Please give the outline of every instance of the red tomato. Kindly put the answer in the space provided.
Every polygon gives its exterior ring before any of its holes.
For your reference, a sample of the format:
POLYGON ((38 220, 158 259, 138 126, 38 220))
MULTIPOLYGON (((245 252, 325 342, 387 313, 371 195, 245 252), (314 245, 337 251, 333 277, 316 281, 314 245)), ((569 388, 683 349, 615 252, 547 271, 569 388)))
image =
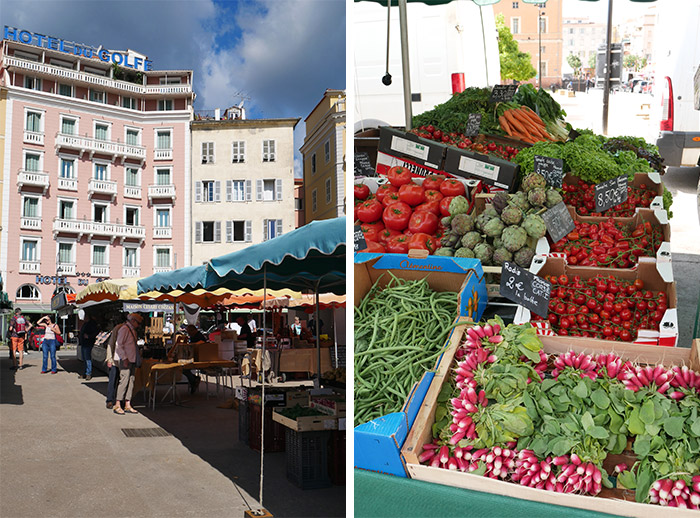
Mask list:
POLYGON ((387 176, 390 183, 394 186, 398 188, 403 185, 410 183, 412 180, 412 176, 409 170, 404 167, 400 166, 395 166, 389 169, 387 176))
POLYGON ((409 241, 408 248, 409 250, 413 249, 417 249, 428 250, 430 254, 434 253, 437 248, 437 243, 435 239, 428 234, 424 233, 416 233, 411 236, 409 241))
POLYGON ((425 201, 425 191, 422 186, 412 183, 402 185, 399 189, 399 200, 413 207, 418 205, 425 201))
POLYGON ((440 201, 440 212, 442 216, 450 216, 449 207, 449 206, 451 202, 454 198, 454 196, 446 196, 441 200, 440 201))
POLYGON ((371 223, 377 221, 381 218, 382 214, 383 207, 381 203, 375 199, 362 202, 357 211, 358 219, 364 223, 371 223))
POLYGON ((425 200, 428 201, 441 201, 444 197, 444 195, 437 190, 426 189, 425 192, 425 200))
POLYGON ((438 216, 431 212, 420 211, 412 213, 408 225, 408 230, 415 234, 422 233, 433 235, 437 229, 439 221, 438 216))
POLYGON ((404 230, 408 225, 412 212, 410 206, 403 202, 399 201, 384 209, 382 216, 385 226, 390 229, 400 231, 404 230))
POLYGON ((385 226, 381 220, 370 223, 362 223, 361 227, 365 240, 369 240, 379 242, 379 233, 384 230, 385 226))
POLYGON ((465 188, 463 183, 457 180, 453 179, 447 179, 441 183, 440 187, 440 191, 445 197, 452 196, 457 196, 465 194, 465 188))
POLYGON ((385 228, 379 232, 378 242, 386 246, 389 240, 395 236, 402 235, 402 232, 395 230, 385 228))
POLYGON ((387 207, 390 205, 399 201, 400 201, 399 195, 398 192, 390 192, 392 193, 388 193, 383 197, 382 202, 383 207, 387 207))
POLYGON ((386 248, 389 253, 399 253, 403 254, 407 253, 408 249, 410 236, 401 234, 390 238, 386 245, 386 248))
POLYGON ((385 247, 381 244, 377 242, 369 240, 366 240, 367 248, 361 251, 371 253, 386 253, 386 251, 385 247))
POLYGON ((421 211, 430 212, 436 214, 437 216, 441 216, 440 209, 440 205, 438 201, 427 201, 415 207, 414 211, 417 212, 421 211))
POLYGON ((441 183, 445 180, 445 176, 441 175, 437 175, 433 174, 426 177, 422 185, 426 190, 438 190, 441 183))
POLYGON ((377 190, 376 195, 377 199, 382 203, 386 194, 398 192, 398 188, 394 186, 389 183, 386 183, 379 186, 377 190))
POLYGON ((354 221, 358 221, 358 209, 361 205, 363 202, 360 200, 355 200, 354 205, 354 221))
POLYGON ((366 200, 370 193, 370 190, 368 186, 363 184, 354 184, 354 195, 355 199, 360 200, 366 200))

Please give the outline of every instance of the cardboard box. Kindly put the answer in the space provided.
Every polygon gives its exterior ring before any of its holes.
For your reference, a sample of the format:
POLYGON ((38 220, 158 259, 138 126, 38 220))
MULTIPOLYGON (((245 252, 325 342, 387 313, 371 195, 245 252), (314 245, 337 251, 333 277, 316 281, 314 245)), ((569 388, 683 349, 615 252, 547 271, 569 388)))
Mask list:
MULTIPOLYGON (((565 259, 561 257, 554 257, 536 256, 529 271, 541 277, 564 274, 569 276, 578 275, 584 280, 600 275, 606 277, 610 276, 627 281, 633 281, 641 278, 644 282, 644 289, 666 292, 669 307, 659 325, 659 331, 651 330, 639 330, 634 344, 645 345, 675 347, 679 331, 677 316, 677 299, 675 283, 673 279, 672 266, 670 262, 658 262, 654 259, 641 257, 636 269, 622 269, 579 267, 568 266, 565 259)), ((590 343, 603 350, 610 345, 611 341, 583 337, 567 336, 555 336, 548 323, 546 320, 537 322, 538 335, 552 335, 553 339, 562 341, 566 343, 590 343)), ((530 311, 520 306, 513 321, 517 324, 529 322, 531 317, 530 311)))
POLYGON ((310 431, 337 430, 338 428, 338 418, 327 416, 314 416, 298 417, 296 420, 286 417, 275 410, 273 413, 273 420, 297 432, 310 431))
MULTIPOLYGON (((672 517, 688 516, 689 511, 608 498, 559 493, 532 488, 469 473, 421 465, 417 459, 423 451, 421 446, 432 441, 432 426, 435 421, 437 397, 447 378, 436 376, 423 403, 413 426, 400 453, 411 478, 424 481, 515 498, 589 510, 621 516, 656 518, 662 514, 672 517)), ((579 353, 597 354, 613 352, 626 359, 654 364, 675 365, 688 365, 692 370, 700 371, 700 340, 695 340, 691 348, 672 348, 643 346, 618 342, 606 342, 603 349, 591 341, 568 344, 542 336, 543 349, 549 354, 560 354, 570 350, 579 353)), ((451 349, 443 356, 439 369, 443 371, 449 371, 456 351, 451 349)))
POLYGON ((221 336, 222 340, 237 340, 238 334, 235 330, 224 330, 221 332, 221 336))
POLYGON ((292 407, 297 405, 297 404, 304 407, 309 405, 309 390, 288 390, 286 393, 286 407, 292 407))
POLYGON ((444 174, 443 163, 447 146, 441 143, 425 139, 399 129, 388 127, 381 127, 380 130, 376 169, 377 173, 386 175, 391 167, 399 165, 408 168, 414 176, 427 176, 431 174, 444 174))
MULTIPOLYGON (((661 175, 657 172, 653 172, 651 173, 636 173, 633 180, 628 184, 638 188, 643 184, 645 184, 647 189, 653 191, 655 195, 648 209, 658 209, 663 210, 663 200, 664 186, 661 179, 661 175)), ((563 184, 578 184, 579 178, 571 173, 567 173, 563 179, 563 184)), ((642 208, 637 208, 637 211, 642 210, 642 208)))
POLYGON ((333 395, 323 395, 315 396, 311 395, 309 406, 325 414, 340 417, 346 417, 346 405, 345 396, 333 395))
POLYGON ((515 191, 518 184, 520 166, 517 164, 464 149, 455 148, 451 146, 446 151, 444 168, 446 172, 459 177, 478 179, 489 185, 495 186, 511 192, 515 191))

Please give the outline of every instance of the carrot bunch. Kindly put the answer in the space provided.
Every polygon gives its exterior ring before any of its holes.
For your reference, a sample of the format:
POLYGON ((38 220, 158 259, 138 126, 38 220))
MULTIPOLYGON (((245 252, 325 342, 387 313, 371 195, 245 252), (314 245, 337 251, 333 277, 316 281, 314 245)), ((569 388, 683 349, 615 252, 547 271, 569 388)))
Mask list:
POLYGON ((498 119, 501 127, 508 135, 532 144, 545 140, 554 140, 547 131, 544 123, 540 117, 527 106, 521 106, 517 108, 506 109, 498 119))

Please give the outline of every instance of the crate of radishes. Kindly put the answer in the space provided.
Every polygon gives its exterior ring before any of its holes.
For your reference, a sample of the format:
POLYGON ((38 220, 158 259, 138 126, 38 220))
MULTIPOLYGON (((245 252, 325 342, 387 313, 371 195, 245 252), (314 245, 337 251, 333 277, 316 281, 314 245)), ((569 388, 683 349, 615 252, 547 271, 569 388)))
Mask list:
MULTIPOLYGON (((700 509, 700 341, 695 341, 691 349, 670 349, 611 343, 609 349, 579 344, 571 348, 539 336, 529 324, 504 326, 498 317, 483 325, 468 327, 454 356, 442 358, 451 365, 451 375, 434 381, 402 451, 411 478, 512 497, 627 516, 656 517, 659 511, 653 504, 684 509, 700 509)), ((683 513, 675 510, 667 510, 672 517, 683 513)))

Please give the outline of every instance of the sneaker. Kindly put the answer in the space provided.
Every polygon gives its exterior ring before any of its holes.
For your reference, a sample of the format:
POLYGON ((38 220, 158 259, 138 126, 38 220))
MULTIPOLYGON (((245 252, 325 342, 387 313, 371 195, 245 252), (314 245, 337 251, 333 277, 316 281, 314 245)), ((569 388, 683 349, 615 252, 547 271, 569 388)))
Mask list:
POLYGON ((48 372, 49 371, 45 371, 43 370, 42 369, 41 374, 44 374, 48 372))
POLYGON ((57 371, 51 371, 51 374, 57 374, 57 371))
POLYGON ((85 379, 86 377, 85 375, 81 374, 79 374, 78 377, 80 379, 85 379))
POLYGON ((88 381, 92 379, 92 376, 91 375, 87 375, 86 377, 85 375, 85 380, 88 381))

